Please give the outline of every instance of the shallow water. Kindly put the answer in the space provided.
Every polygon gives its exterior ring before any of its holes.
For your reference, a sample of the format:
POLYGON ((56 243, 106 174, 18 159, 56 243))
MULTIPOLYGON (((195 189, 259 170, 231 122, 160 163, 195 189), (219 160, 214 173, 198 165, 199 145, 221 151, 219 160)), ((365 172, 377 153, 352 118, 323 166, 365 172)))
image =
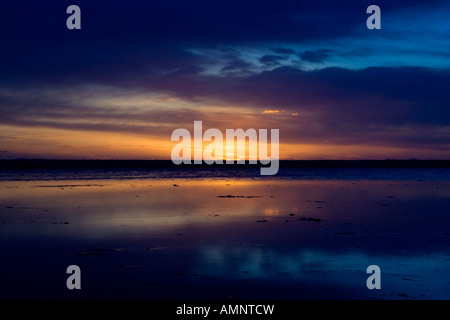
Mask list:
POLYGON ((54 169, 0 170, 0 181, 28 181, 81 180, 129 180, 136 179, 140 180, 181 179, 235 179, 276 180, 368 180, 391 181, 450 181, 450 167, 402 167, 398 168, 388 167, 382 167, 342 168, 338 167, 320 168, 297 168, 281 167, 275 176, 260 176, 260 168, 236 168, 224 165, 224 167, 206 168, 190 168, 182 167, 167 169, 156 168, 152 169, 131 169, 127 168, 105 169, 54 169))
POLYGON ((450 226, 448 215, 450 204, 450 181, 327 180, 218 178, 180 179, 62 180, 0 181, 0 249, 2 253, 0 299, 7 299, 94 299, 389 299, 450 299, 450 226), (73 264, 80 266, 82 273, 82 289, 74 291, 66 289, 66 267, 73 264), (366 268, 373 263, 381 268, 381 290, 369 290, 366 286, 366 268))

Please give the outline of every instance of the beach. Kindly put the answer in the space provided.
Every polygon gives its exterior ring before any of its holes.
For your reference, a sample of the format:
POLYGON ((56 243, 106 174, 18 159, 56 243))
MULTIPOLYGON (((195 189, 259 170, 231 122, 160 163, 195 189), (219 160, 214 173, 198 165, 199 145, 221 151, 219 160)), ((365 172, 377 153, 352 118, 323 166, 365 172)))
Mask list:
POLYGON ((265 179, 218 177, 213 178, 179 179, 173 177, 162 179, 117 179, 0 181, 0 240, 2 285, 0 289, 0 299, 277 299, 450 299, 450 224, 448 214, 450 203, 450 181, 335 179, 265 179), (81 290, 68 290, 66 286, 66 267, 77 264, 81 270, 81 290), (378 265, 381 270, 381 290, 369 290, 366 285, 368 265, 378 265))

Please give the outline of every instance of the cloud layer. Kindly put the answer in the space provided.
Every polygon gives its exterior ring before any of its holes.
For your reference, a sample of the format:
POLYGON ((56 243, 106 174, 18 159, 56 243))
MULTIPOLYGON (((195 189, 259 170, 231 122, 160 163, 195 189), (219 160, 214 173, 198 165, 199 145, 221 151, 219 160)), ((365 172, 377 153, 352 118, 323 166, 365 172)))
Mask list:
MULTIPOLYGON (((365 26, 365 10, 371 1, 285 1, 180 1, 162 2, 136 1, 126 6, 120 1, 96 2, 78 1, 82 12, 82 30, 69 31, 65 26, 67 3, 19 1, 5 5, 0 22, 4 49, 0 53, 0 96, 1 156, 27 154, 23 149, 29 136, 23 134, 14 145, 10 141, 19 128, 33 128, 37 133, 44 128, 81 134, 86 132, 124 134, 166 143, 175 128, 192 126, 193 120, 202 120, 207 127, 228 128, 281 128, 281 143, 291 147, 309 145, 338 146, 360 148, 357 157, 373 157, 373 153, 365 153, 361 146, 390 150, 378 156, 387 159, 395 149, 401 156, 419 157, 425 150, 427 159, 449 157, 450 131, 450 53, 450 27, 440 14, 450 7, 445 1, 378 1, 382 11, 382 30, 370 31, 365 26), (404 27, 407 21, 417 21, 410 29, 404 27), (269 110, 284 112, 263 112, 269 110)), ((302 157, 300 148, 287 153, 285 157, 302 157)), ((327 157, 337 158, 344 155, 331 152, 327 157)))

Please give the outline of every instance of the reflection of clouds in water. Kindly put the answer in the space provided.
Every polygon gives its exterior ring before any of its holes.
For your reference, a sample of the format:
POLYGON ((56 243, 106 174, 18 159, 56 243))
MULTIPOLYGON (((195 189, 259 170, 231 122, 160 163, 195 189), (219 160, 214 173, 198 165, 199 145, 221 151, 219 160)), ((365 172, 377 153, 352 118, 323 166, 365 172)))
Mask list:
MULTIPOLYGON (((192 258, 184 260, 185 271, 233 281, 238 279, 284 286, 306 284, 339 286, 344 290, 349 287, 367 294, 365 269, 372 264, 380 265, 382 274, 382 292, 387 295, 405 293, 419 297, 424 293, 429 297, 449 298, 450 271, 448 255, 438 253, 448 251, 446 209, 450 191, 449 182, 359 181, 300 181, 290 180, 273 182, 250 180, 150 180, 92 180, 85 182, 71 180, 61 181, 28 181, 0 182, 0 201, 5 205, 0 207, 2 243, 12 244, 31 239, 52 239, 56 243, 77 245, 89 241, 121 241, 111 247, 125 247, 145 248, 164 245, 168 264, 178 264, 180 254, 192 258), (308 218, 321 219, 320 223, 313 221, 308 218), (268 223, 255 223, 264 219, 268 223), (261 196, 252 199, 246 196, 261 196)), ((152 250, 150 259, 159 259, 152 250)))
POLYGON ((301 279, 305 278, 305 273, 315 271, 336 271, 340 270, 353 271, 348 269, 348 262, 351 260, 353 265, 355 261, 367 261, 366 254, 348 254, 344 256, 323 251, 311 250, 306 249, 293 252, 279 251, 256 244, 252 245, 235 247, 213 246, 204 247, 200 249, 203 264, 200 267, 204 273, 210 273, 224 275, 228 275, 239 274, 248 272, 253 277, 265 277, 276 276, 282 273, 290 274, 295 279, 301 279))
POLYGON ((236 246, 232 247, 218 246, 207 246, 200 249, 201 263, 192 267, 199 273, 213 276, 228 277, 234 279, 241 277, 258 279, 268 281, 276 281, 282 278, 298 282, 309 282, 359 288, 370 293, 365 284, 367 277, 366 270, 369 265, 374 264, 380 266, 381 272, 382 294, 408 292, 408 296, 427 298, 436 297, 440 299, 450 299, 450 259, 448 259, 448 253, 442 252, 412 256, 408 255, 370 255, 365 252, 332 252, 323 250, 303 249, 297 251, 277 250, 256 244, 251 246, 236 246))

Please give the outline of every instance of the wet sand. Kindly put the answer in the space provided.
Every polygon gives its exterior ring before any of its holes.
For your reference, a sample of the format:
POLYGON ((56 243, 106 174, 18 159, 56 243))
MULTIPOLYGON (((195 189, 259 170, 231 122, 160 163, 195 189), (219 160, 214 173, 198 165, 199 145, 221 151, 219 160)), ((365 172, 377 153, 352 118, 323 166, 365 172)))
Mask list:
POLYGON ((0 181, 0 231, 1 273, 0 299, 450 299, 450 181, 322 181, 229 179, 158 180, 0 181), (66 267, 74 264, 81 267, 82 290, 66 289, 66 267), (366 268, 373 263, 381 268, 381 290, 369 290, 366 286, 366 268))

